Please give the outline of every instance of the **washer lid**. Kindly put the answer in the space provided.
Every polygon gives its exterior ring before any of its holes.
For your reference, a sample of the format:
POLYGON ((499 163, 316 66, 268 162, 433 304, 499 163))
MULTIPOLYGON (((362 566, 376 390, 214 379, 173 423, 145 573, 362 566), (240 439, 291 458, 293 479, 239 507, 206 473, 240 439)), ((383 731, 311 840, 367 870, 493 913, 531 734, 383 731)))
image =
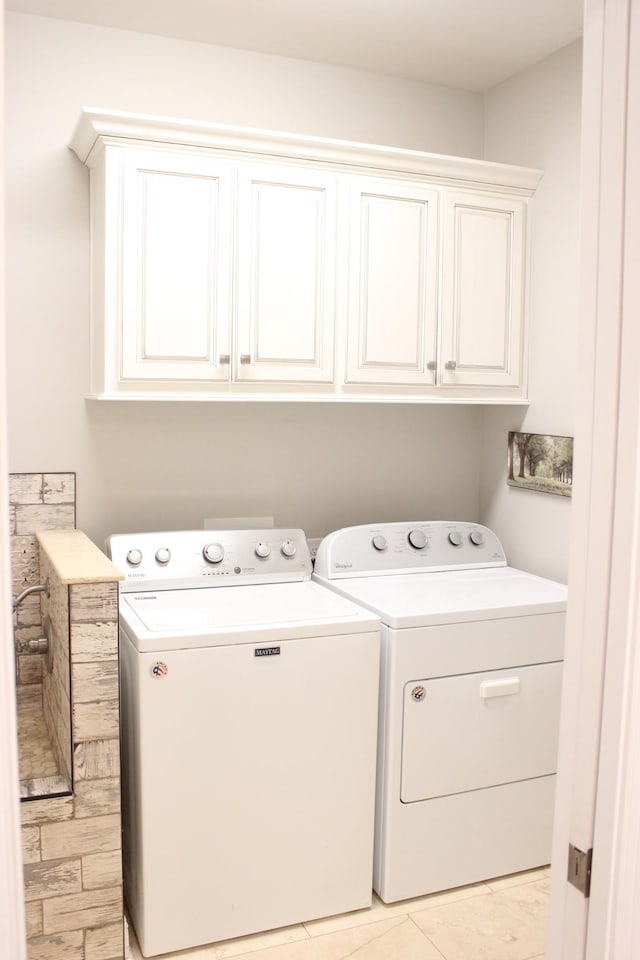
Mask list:
POLYGON ((126 594, 120 596, 120 619, 139 651, 165 650, 261 641, 271 636, 288 639, 366 632, 379 629, 378 618, 361 607, 316 583, 305 582, 204 589, 166 590, 126 594))
POLYGON ((329 582, 330 586, 342 595, 353 599, 378 615, 384 623, 393 628, 403 628, 427 625, 502 618, 565 611, 567 590, 565 585, 509 567, 479 569, 357 578, 329 582))

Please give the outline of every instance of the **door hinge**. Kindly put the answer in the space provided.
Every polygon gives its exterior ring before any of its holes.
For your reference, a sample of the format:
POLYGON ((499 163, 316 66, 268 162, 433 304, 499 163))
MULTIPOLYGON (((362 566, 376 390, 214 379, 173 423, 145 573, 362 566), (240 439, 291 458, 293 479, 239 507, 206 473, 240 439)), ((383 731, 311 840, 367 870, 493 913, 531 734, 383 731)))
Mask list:
POLYGON ((568 869, 568 881, 583 893, 584 897, 588 898, 590 894, 591 871, 592 865, 592 856, 593 852, 592 848, 585 852, 570 844, 569 846, 568 869))

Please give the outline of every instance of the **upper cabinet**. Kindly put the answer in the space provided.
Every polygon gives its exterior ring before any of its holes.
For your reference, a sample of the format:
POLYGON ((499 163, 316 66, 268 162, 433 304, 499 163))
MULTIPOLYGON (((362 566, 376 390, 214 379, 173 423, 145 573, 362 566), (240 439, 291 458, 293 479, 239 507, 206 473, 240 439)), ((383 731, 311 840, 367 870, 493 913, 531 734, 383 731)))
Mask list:
POLYGON ((111 386, 133 382, 191 381, 197 383, 227 380, 230 355, 230 324, 233 235, 232 204, 233 168, 200 156, 167 155, 151 150, 113 148, 107 152, 102 172, 106 178, 92 204, 104 216, 106 229, 94 235, 94 277, 104 278, 94 293, 94 314, 100 314, 102 331, 96 341, 96 381, 101 379, 106 357, 114 369, 104 373, 113 379, 111 386), (107 200, 103 206, 104 186, 107 200))
POLYGON ((348 278, 347 351, 346 382, 362 384, 431 386, 435 385, 438 306, 438 192, 421 184, 397 180, 354 177, 350 187, 351 195, 349 213, 350 248, 345 267, 348 278))
POLYGON ((528 203, 541 176, 537 171, 395 149, 98 111, 84 111, 70 145, 91 171, 92 299, 91 392, 100 398, 225 399, 243 398, 428 402, 523 402, 526 398, 526 288, 529 222, 528 203))
POLYGON ((441 361, 441 384, 448 386, 462 386, 472 388, 519 388, 523 376, 524 288, 526 201, 517 198, 492 196, 488 193, 446 191, 444 202, 444 234, 442 250, 441 361))
POLYGON ((258 166, 238 165, 237 266, 237 336, 234 354, 234 374, 238 382, 332 383, 334 375, 334 356, 336 249, 336 180, 330 173, 284 166, 258 166))

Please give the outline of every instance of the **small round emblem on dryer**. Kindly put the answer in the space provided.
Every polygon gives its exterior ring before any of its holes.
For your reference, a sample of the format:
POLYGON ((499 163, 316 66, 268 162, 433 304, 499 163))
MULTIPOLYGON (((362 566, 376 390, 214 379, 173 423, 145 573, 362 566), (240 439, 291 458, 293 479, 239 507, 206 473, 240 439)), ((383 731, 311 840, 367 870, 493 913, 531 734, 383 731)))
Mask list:
POLYGON ((287 558, 291 558, 295 556, 297 549, 295 543, 291 540, 286 540, 282 543, 281 550, 281 554, 287 558))
POLYGON ((222 545, 214 542, 206 545, 203 549, 203 558, 209 563, 216 564, 221 562, 224 557, 224 549, 222 545))
POLYGON ((470 541, 476 546, 484 544, 485 540, 485 536, 483 531, 478 529, 470 531, 469 537, 470 541))
POLYGON ((168 673, 168 667, 166 663, 159 661, 153 664, 150 671, 153 678, 156 679, 163 679, 168 673))
POLYGON ((424 549, 427 544, 427 538, 424 532, 418 529, 414 529, 409 532, 408 536, 408 540, 411 546, 418 550, 424 549))
POLYGON ((382 535, 375 535, 372 539, 372 544, 375 550, 381 552, 385 551, 387 548, 387 542, 386 538, 382 535))
POLYGON ((255 549, 255 553, 259 558, 264 559, 268 558, 271 552, 271 548, 269 544, 265 542, 261 541, 256 544, 255 549))
POLYGON ((411 692, 411 696, 413 700, 417 702, 421 702, 425 698, 426 694, 426 690, 424 686, 418 685, 413 688, 411 692))
POLYGON ((143 556, 142 552, 138 548, 133 548, 128 551, 126 559, 129 564, 133 566, 137 566, 141 563, 143 556))

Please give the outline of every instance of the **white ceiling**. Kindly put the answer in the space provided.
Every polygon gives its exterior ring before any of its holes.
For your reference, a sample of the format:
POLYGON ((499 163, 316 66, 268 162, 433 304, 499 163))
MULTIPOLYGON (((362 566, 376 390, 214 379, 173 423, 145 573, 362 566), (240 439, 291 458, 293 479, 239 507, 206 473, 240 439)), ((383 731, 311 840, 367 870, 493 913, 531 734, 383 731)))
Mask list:
POLYGON ((582 36, 583 0, 6 0, 6 9, 66 19, 355 68, 479 91, 486 90, 582 36))

